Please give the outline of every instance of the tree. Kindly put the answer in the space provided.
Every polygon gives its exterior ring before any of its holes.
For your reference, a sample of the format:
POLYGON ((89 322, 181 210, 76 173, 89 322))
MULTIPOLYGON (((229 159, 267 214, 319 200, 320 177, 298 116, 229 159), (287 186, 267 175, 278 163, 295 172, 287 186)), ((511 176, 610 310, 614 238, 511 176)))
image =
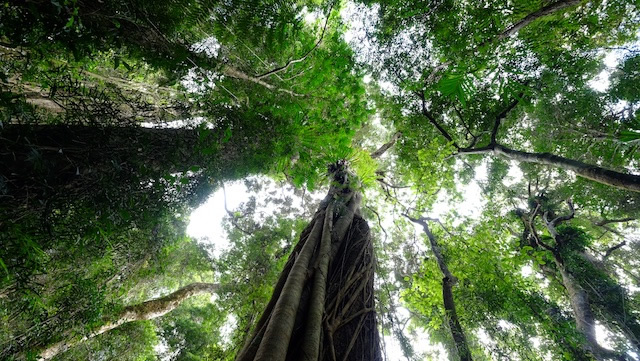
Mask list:
POLYGON ((329 172, 332 182, 329 192, 319 207, 310 224, 305 228, 276 285, 272 297, 250 336, 236 358, 238 360, 282 360, 289 359, 328 360, 344 359, 351 360, 381 360, 373 294, 374 257, 369 228, 365 220, 359 215, 360 197, 357 180, 342 159, 329 167, 329 172))
POLYGON ((410 361, 436 357, 420 346, 427 340, 456 360, 624 359, 638 351, 637 234, 640 193, 638 189, 638 8, 628 0, 405 1, 201 0, 170 2, 105 0, 101 2, 38 0, 0 4, 0 306, 0 358, 13 358, 83 342, 54 357, 60 360, 95 359, 198 361, 205 360, 381 359, 391 355, 390 336, 410 361), (265 178, 245 178, 256 173, 297 188, 292 198, 278 199, 278 193, 256 195, 237 209, 226 208, 223 233, 199 242, 184 236, 188 214, 213 192, 241 178, 252 193, 263 187, 265 178), (215 292, 216 302, 193 296, 162 317, 118 324, 149 313, 134 311, 187 284, 233 285, 215 292), (330 163, 328 195, 320 202, 326 166, 330 163), (225 236, 230 246, 221 250, 205 244, 225 236), (606 340, 595 336, 597 328, 606 329, 606 340), (611 55, 620 57, 618 66, 610 67, 611 55))
POLYGON ((459 281, 451 272, 448 267, 447 263, 435 237, 431 231, 427 222, 433 220, 426 217, 416 218, 406 215, 407 218, 413 222, 422 226, 425 233, 429 239, 431 250, 436 259, 439 268, 442 274, 442 294, 443 302, 447 317, 449 321, 449 326, 455 345, 457 353, 461 361, 471 361, 472 359, 470 348, 466 340, 465 333, 460 323, 456 310, 455 302, 453 294, 453 287, 459 281))

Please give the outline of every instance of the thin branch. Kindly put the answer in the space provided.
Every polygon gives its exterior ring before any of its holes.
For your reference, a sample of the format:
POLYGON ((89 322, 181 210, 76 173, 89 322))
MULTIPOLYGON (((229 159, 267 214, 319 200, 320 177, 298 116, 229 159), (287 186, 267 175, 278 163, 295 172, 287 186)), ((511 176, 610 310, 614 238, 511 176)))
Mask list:
POLYGON ((239 225, 238 226, 237 219, 240 218, 235 213, 230 211, 227 206, 227 201, 226 190, 223 182, 221 182, 221 186, 223 190, 224 203, 224 207, 227 214, 229 215, 232 225, 237 229, 249 236, 253 235, 253 232, 251 232, 243 228, 239 225))
POLYGON ((391 139, 386 143, 384 144, 379 148, 370 154, 370 155, 372 159, 376 159, 383 155, 386 151, 392 147, 402 135, 401 132, 397 131, 399 132, 395 132, 391 139))
POLYGON ((543 242, 537 234, 537 232, 534 225, 534 222, 540 208, 540 204, 538 203, 535 208, 528 221, 529 227, 531 234, 531 235, 536 243, 537 244, 555 254, 555 249, 552 247, 543 242))
POLYGON ((497 144, 496 138, 499 127, 502 120, 507 116, 510 111, 516 107, 520 99, 521 99, 525 93, 521 92, 516 99, 512 102, 501 112, 497 115, 491 132, 490 139, 490 144, 497 144))
POLYGON ((634 221, 638 218, 630 217, 626 217, 628 218, 614 219, 601 219, 603 220, 593 222, 595 225, 600 226, 604 226, 611 223, 622 223, 627 222, 634 221))
POLYGON ((378 212, 371 207, 366 205, 365 204, 365 208, 366 208, 376 215, 378 222, 379 227, 380 227, 383 232, 385 236, 385 242, 386 242, 388 238, 388 234, 384 227, 383 227, 381 222, 381 218, 378 212))
POLYGON ((422 114, 428 119, 430 123, 436 127, 436 128, 446 140, 452 143, 456 149, 460 149, 460 148, 447 131, 440 125, 432 114, 427 110, 426 105, 426 101, 425 96, 422 91, 419 95, 421 100, 421 104, 422 114))
POLYGON ((275 74, 279 73, 286 70, 290 65, 301 62, 305 60, 320 44, 323 40, 328 24, 330 16, 336 1, 334 1, 331 5, 328 11, 322 32, 320 37, 313 47, 310 49, 300 58, 288 61, 284 66, 278 67, 260 75, 256 76, 257 79, 261 79, 269 76, 275 74))
POLYGON ((270 90, 280 92, 286 93, 292 96, 297 97, 303 97, 306 95, 297 93, 287 89, 279 88, 260 79, 249 75, 231 66, 226 65, 223 70, 223 74, 227 76, 232 78, 244 80, 249 81, 262 86, 270 90))
POLYGON ((623 241, 613 246, 608 248, 605 253, 603 257, 603 259, 605 259, 609 257, 613 252, 627 244, 626 241, 623 241))

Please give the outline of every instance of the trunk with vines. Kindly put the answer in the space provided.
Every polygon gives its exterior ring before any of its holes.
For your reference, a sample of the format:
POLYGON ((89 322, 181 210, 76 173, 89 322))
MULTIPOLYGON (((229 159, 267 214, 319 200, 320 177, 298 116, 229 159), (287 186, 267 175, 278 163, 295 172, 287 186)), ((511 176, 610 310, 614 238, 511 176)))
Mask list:
POLYGON ((345 162, 339 162, 329 167, 334 183, 309 225, 305 228, 274 289, 273 295, 255 329, 235 359, 239 361, 262 360, 381 360, 373 290, 375 260, 369 227, 359 212, 360 194, 354 189, 353 178, 346 168, 345 162))

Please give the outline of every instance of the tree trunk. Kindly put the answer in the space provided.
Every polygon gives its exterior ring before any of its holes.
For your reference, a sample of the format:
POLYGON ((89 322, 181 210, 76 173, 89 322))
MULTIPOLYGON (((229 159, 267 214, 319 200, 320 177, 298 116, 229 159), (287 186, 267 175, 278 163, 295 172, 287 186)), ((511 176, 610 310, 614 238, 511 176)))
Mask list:
POLYGON ((174 310, 184 301, 191 297, 206 293, 214 293, 219 289, 219 285, 210 283, 192 283, 166 296, 144 302, 140 304, 125 307, 119 315, 96 330, 85 336, 79 339, 68 339, 55 343, 44 348, 39 355, 39 360, 48 360, 61 353, 89 339, 118 327, 126 323, 137 321, 154 319, 164 315, 174 310))
POLYGON ((569 299, 573 312, 577 329, 585 338, 587 342, 589 350, 598 360, 604 360, 600 352, 601 348, 597 341, 595 333, 595 321, 589 300, 587 292, 582 288, 571 274, 557 258, 555 263, 562 277, 562 283, 567 291, 569 299))
POLYGON ((453 286, 457 283, 457 279, 450 271, 435 237, 428 226, 427 219, 423 218, 417 219, 406 216, 413 222, 421 225, 424 231, 427 235, 430 242, 430 247, 435 257, 443 277, 442 282, 443 303, 447 317, 447 320, 454 343, 459 357, 461 361, 472 361, 471 353, 466 338, 464 331, 459 321, 456 310, 455 302, 453 294, 453 286))
POLYGON ((380 157, 398 141, 402 134, 401 132, 395 132, 390 140, 379 148, 370 154, 370 155, 372 159, 376 159, 380 157))
POLYGON ((640 192, 640 175, 623 173, 592 165, 575 160, 548 153, 532 153, 515 150, 497 144, 491 146, 474 149, 460 149, 459 154, 485 154, 490 153, 521 162, 533 163, 552 166, 573 172, 577 175, 603 184, 630 191, 640 192))
POLYGON ((353 180, 344 162, 338 162, 332 169, 334 183, 309 225, 305 228, 276 285, 271 299, 252 334, 236 357, 236 361, 263 360, 275 361, 294 360, 370 360, 374 361, 381 360, 373 292, 374 260, 373 248, 369 228, 359 211, 360 196, 352 187, 353 180))

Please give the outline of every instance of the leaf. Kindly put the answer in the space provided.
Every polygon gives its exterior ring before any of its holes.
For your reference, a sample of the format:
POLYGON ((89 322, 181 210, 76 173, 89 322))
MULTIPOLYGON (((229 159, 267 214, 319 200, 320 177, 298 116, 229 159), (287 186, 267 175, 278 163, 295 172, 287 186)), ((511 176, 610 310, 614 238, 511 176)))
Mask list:
POLYGON ((71 16, 68 21, 65 25, 64 27, 65 29, 69 29, 73 26, 74 22, 74 16, 71 16))
POLYGON ((227 127, 224 133, 222 141, 224 143, 228 142, 231 138, 232 136, 232 132, 231 127, 227 127))
POLYGON ((640 139, 640 132, 627 130, 622 130, 619 135, 619 139, 624 142, 629 142, 634 141, 640 139))
POLYGON ((9 275, 8 268, 7 269, 6 265, 0 257, 0 267, 4 270, 7 275, 9 275))

